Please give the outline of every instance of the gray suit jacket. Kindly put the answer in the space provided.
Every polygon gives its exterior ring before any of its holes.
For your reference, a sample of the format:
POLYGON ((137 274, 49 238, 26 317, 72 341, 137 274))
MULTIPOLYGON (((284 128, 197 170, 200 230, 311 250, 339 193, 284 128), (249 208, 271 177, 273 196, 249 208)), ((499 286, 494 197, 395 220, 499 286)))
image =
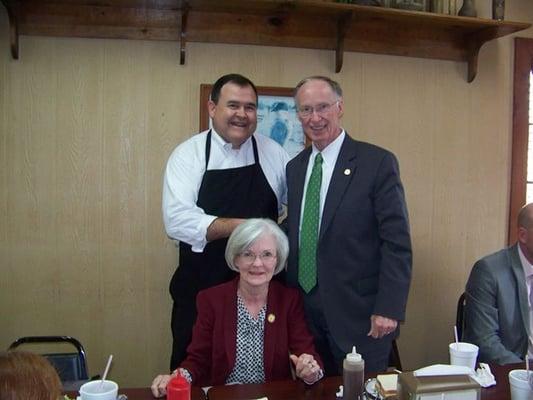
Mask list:
POLYGON ((476 344, 480 347, 479 362, 495 362, 499 364, 504 364, 520 362, 524 358, 528 348, 529 322, 529 312, 525 277, 516 245, 487 256, 475 263, 466 286, 466 295, 464 341, 476 344))
MULTIPOLYGON (((338 345, 345 351, 350 350, 356 336, 365 337, 370 328, 370 315, 375 314, 399 320, 404 320, 411 275, 412 256, 407 209, 397 161, 393 154, 374 145, 354 140, 346 134, 335 166, 325 201, 319 235, 317 264, 318 286, 328 327, 338 345)), ((299 228, 304 182, 311 148, 307 148, 288 163, 287 170, 288 198, 288 215, 286 223, 290 247, 287 275, 288 284, 298 287, 298 264, 299 228)), ((396 335, 388 335, 384 341, 390 341, 396 335)))

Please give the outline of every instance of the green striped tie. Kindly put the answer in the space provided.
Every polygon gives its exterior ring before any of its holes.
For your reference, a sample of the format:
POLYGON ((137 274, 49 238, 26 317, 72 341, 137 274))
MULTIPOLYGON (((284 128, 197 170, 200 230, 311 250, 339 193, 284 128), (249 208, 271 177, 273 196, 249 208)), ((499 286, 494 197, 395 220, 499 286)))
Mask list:
POLYGON ((298 277, 300 286, 307 293, 313 289, 317 283, 316 270, 316 262, 318 235, 320 200, 320 190, 322 178, 322 156, 319 152, 316 156, 306 192, 303 216, 300 234, 299 269, 298 277))

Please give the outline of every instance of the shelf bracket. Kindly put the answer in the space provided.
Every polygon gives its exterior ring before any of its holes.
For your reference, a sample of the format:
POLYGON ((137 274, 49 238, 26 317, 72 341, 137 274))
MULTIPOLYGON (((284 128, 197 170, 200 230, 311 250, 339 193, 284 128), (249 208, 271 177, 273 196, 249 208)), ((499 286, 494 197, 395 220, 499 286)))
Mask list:
POLYGON ((180 65, 185 65, 186 49, 186 42, 187 26, 188 16, 190 8, 188 2, 185 2, 183 7, 181 10, 181 18, 180 41, 180 65))
POLYGON ((494 28, 488 28, 477 32, 466 37, 467 47, 467 64, 468 68, 467 77, 467 82, 470 83, 474 80, 477 74, 478 59, 479 51, 483 44, 497 37, 496 33, 494 28))
POLYGON ((6 0, 1 0, 3 4, 7 11, 10 29, 10 44, 11 54, 13 59, 18 60, 19 58, 19 41, 18 26, 18 22, 13 11, 11 7, 6 0))
POLYGON ((479 46, 478 44, 477 49, 469 49, 469 52, 467 62, 468 71, 467 74, 467 82, 470 83, 474 80, 477 74, 478 54, 479 54, 480 44, 479 46))
POLYGON ((337 22, 337 40, 335 52, 335 72, 338 73, 341 71, 343 63, 344 45, 345 37, 349 27, 352 17, 352 11, 341 14, 337 22))

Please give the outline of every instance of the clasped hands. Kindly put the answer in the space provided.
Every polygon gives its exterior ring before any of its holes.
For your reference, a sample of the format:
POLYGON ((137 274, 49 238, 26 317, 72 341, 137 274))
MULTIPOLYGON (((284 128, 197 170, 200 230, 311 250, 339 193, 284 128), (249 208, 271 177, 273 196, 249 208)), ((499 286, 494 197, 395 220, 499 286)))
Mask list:
POLYGON ((398 321, 396 320, 385 317, 378 315, 372 315, 370 319, 371 319, 371 328, 367 335, 372 337, 375 339, 379 339, 395 331, 398 325, 398 321))
POLYGON ((290 355, 290 359, 293 363, 295 367, 295 372, 297 377, 303 380, 305 383, 310 385, 322 378, 323 374, 322 370, 320 366, 313 356, 305 353, 303 353, 299 356, 292 354, 290 355))

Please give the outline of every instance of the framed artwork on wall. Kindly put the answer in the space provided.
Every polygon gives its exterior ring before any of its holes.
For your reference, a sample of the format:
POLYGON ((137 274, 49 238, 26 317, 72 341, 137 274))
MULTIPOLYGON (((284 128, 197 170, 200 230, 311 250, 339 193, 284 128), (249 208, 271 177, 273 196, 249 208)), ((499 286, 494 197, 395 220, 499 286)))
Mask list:
MULTIPOLYGON (((258 94, 257 123, 257 127, 256 132, 268 136, 280 144, 289 154, 291 158, 300 152, 306 146, 306 139, 297 116, 295 103, 292 96, 293 92, 293 88, 271 87, 257 87, 258 94)), ((200 89, 200 132, 211 127, 211 123, 207 109, 207 105, 212 87, 212 84, 201 84, 200 89)))

